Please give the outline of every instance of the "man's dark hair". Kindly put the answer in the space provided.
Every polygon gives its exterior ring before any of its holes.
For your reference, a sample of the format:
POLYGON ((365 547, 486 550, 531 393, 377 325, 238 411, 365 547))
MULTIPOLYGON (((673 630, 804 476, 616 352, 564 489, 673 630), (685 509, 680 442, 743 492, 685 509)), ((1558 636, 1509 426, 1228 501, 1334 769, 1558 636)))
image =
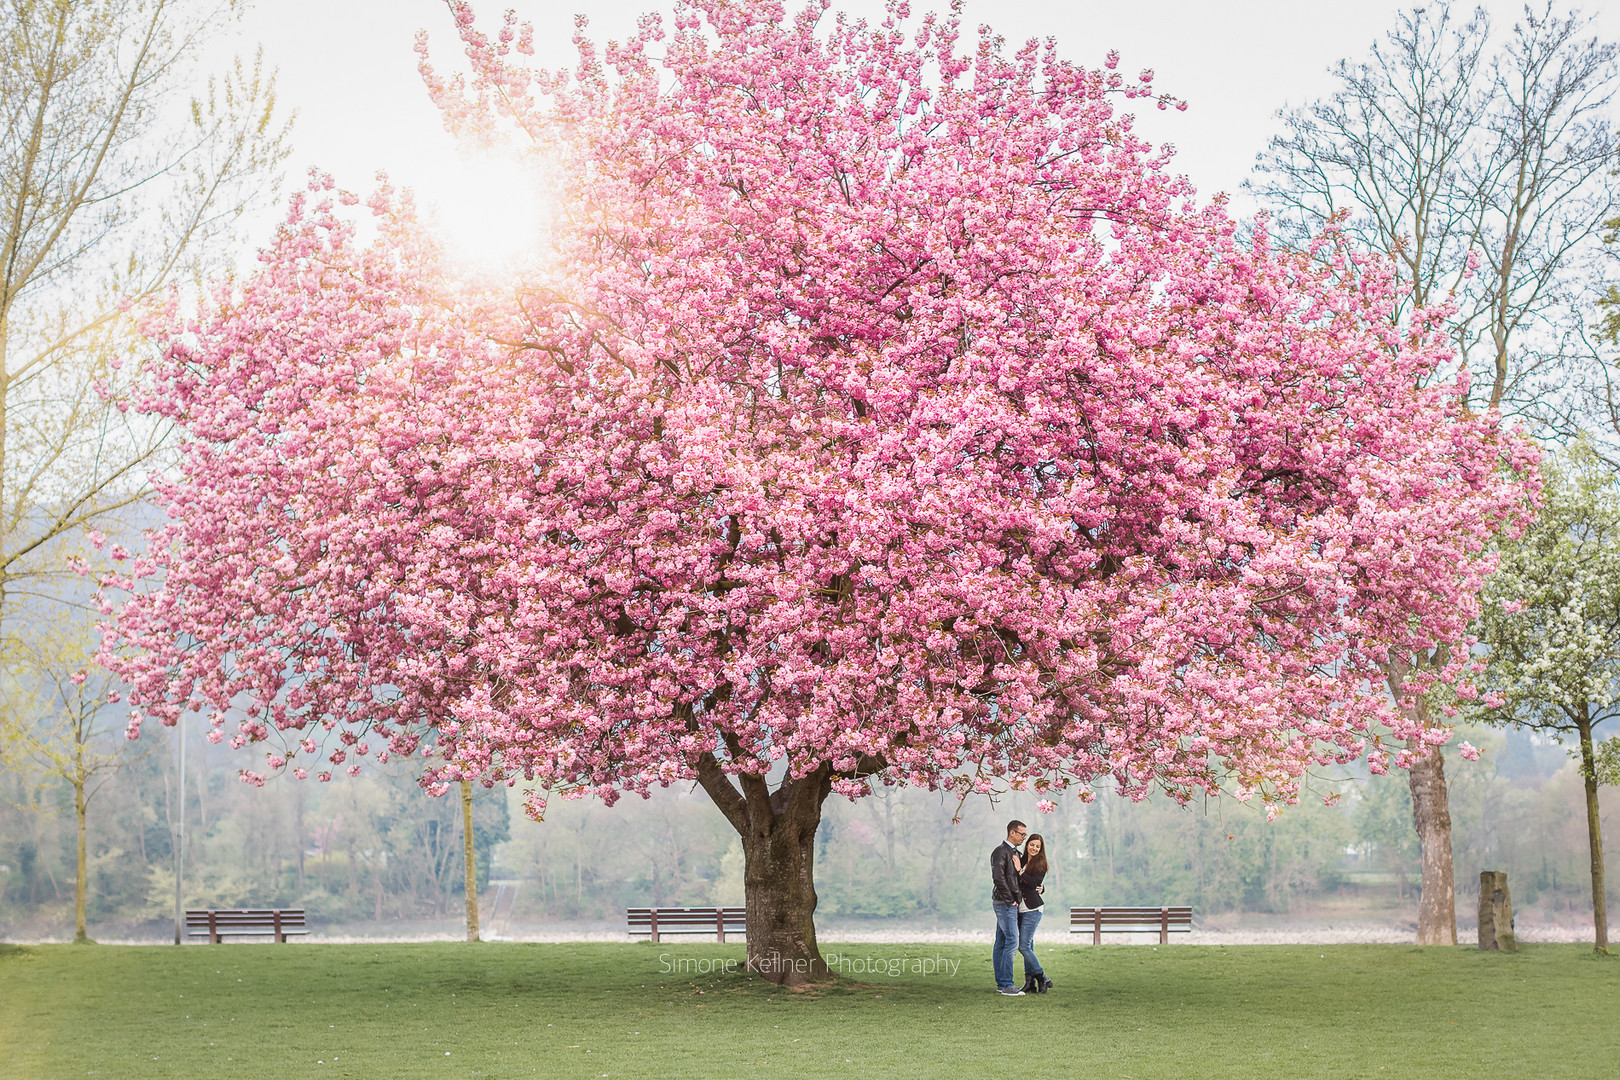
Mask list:
POLYGON ((1009 836, 1016 829, 1026 828, 1025 823, 1019 820, 1014 819, 1008 823, 1006 832, 1009 836))

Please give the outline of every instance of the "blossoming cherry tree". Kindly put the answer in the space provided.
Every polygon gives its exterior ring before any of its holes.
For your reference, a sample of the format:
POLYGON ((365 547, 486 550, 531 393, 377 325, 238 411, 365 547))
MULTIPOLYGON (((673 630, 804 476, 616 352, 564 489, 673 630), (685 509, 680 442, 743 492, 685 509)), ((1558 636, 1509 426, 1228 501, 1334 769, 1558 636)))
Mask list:
POLYGON ((537 268, 493 285, 457 279, 403 201, 378 193, 376 239, 361 244, 343 202, 317 182, 248 280, 218 291, 195 320, 158 312, 148 409, 185 431, 182 466, 161 491, 171 518, 131 574, 110 643, 143 711, 170 723, 184 710, 248 709, 229 737, 267 746, 269 769, 329 770, 373 756, 427 754, 427 783, 532 781, 537 790, 604 797, 695 781, 737 831, 744 846, 749 966, 780 983, 824 977, 814 926, 813 844, 825 799, 900 783, 971 793, 1013 788, 1088 798, 1099 779, 1133 796, 1229 791, 1284 805, 1309 766, 1383 752, 1381 738, 1444 740, 1391 707, 1378 666, 1390 650, 1461 641, 1483 573, 1485 539, 1524 513, 1525 491, 1499 466, 1528 464, 1527 447, 1459 406, 1455 387, 1418 388, 1446 348, 1431 320, 1396 327, 1389 274, 1328 238, 1311 259, 1272 251, 1262 223, 1245 242, 1219 200, 1200 205, 1116 103, 1174 104, 1142 77, 1074 66, 1035 42, 1008 55, 988 31, 964 49, 955 17, 911 20, 899 3, 879 26, 753 0, 682 5, 600 53, 582 37, 572 75, 529 70, 527 31, 510 19, 492 36, 453 4, 471 72, 450 79, 422 60, 427 85, 452 126, 469 137, 530 139, 556 177, 560 210, 537 268))

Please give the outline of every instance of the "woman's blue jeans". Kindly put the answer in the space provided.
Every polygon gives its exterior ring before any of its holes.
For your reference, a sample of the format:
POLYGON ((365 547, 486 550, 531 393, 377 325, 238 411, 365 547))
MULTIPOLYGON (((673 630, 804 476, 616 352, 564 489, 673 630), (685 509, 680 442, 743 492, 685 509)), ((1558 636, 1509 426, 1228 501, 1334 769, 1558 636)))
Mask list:
POLYGON ((1041 977, 1044 973, 1035 955, 1033 944, 1034 937, 1043 913, 1039 908, 1035 910, 1018 912, 1018 951, 1023 957, 1026 979, 1032 976, 1041 977))

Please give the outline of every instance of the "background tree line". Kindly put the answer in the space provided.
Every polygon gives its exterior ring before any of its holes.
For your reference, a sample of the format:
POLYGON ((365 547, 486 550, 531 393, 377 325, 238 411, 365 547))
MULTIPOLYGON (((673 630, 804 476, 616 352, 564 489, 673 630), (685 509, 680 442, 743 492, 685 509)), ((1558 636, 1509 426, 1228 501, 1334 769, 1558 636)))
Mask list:
MULTIPOLYGON (((238 782, 231 752, 192 735, 185 787, 186 847, 185 895, 187 906, 306 906, 326 921, 421 919, 459 915, 464 890, 460 804, 456 798, 429 798, 408 773, 375 773, 356 781, 323 786, 286 780, 256 790, 238 782)), ((104 928, 167 927, 172 919, 174 839, 181 807, 173 731, 152 735, 157 750, 134 759, 107 783, 99 796, 88 845, 88 911, 91 922, 104 928)), ((14 931, 54 933, 62 917, 71 929, 74 823, 71 785, 60 777, 0 770, 0 909, 14 931)), ((492 854, 510 833, 505 798, 475 798, 474 829, 480 885, 490 880, 492 854)))
MULTIPOLYGON (((986 857, 1007 817, 1019 816, 1047 838, 1054 858, 1048 893, 1055 903, 1192 903, 1202 919, 1244 913, 1359 922, 1410 923, 1418 881, 1418 856, 1405 777, 1362 775, 1338 785, 1345 795, 1336 807, 1307 801, 1269 824, 1262 813, 1229 800, 1183 809, 1164 799, 1135 803, 1107 795, 1043 816, 1022 796, 962 804, 924 792, 899 791, 853 803, 833 801, 817 839, 819 913, 835 921, 902 920, 915 924, 978 925, 986 902, 986 857)), ((187 787, 188 905, 300 904, 327 927, 458 920, 462 901, 459 805, 454 795, 431 799, 406 775, 368 774, 323 785, 279 779, 257 789, 238 783, 231 755, 194 737, 187 787)), ((474 812, 485 934, 551 919, 617 922, 625 905, 741 903, 743 857, 730 829, 702 798, 671 789, 650 800, 554 802, 542 824, 520 816, 516 790, 479 791, 474 812)), ((1452 759, 1452 818, 1464 922, 1473 905, 1470 881, 1482 869, 1507 869, 1523 921, 1573 923, 1590 917, 1590 895, 1580 771, 1562 747, 1524 732, 1483 729, 1470 733, 1484 751, 1477 763, 1452 759)), ((172 737, 113 777, 103 791, 89 845, 89 914, 92 936, 166 935, 172 902, 172 829, 177 803, 172 737)), ((72 933, 74 830, 70 788, 63 780, 0 771, 0 938, 72 933)))

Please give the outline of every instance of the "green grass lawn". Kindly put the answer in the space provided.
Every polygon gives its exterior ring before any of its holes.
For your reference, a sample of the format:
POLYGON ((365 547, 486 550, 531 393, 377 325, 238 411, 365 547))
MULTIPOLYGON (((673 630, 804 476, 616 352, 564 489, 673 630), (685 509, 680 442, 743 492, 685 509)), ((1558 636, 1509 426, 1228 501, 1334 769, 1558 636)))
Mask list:
POLYGON ((941 957, 959 962, 956 974, 855 975, 817 992, 788 993, 745 974, 676 974, 669 969, 680 958, 743 958, 739 945, 578 944, 194 945, 186 947, 0 946, 0 1078, 437 1077, 725 1078, 744 1077, 1198 1078, 1395 1077, 1612 1078, 1620 1075, 1620 960, 1599 960, 1584 946, 1528 946, 1518 955, 1395 946, 1050 946, 1042 960, 1057 986, 1049 995, 1006 999, 993 994, 987 947, 828 946, 827 953, 883 959, 941 957))

